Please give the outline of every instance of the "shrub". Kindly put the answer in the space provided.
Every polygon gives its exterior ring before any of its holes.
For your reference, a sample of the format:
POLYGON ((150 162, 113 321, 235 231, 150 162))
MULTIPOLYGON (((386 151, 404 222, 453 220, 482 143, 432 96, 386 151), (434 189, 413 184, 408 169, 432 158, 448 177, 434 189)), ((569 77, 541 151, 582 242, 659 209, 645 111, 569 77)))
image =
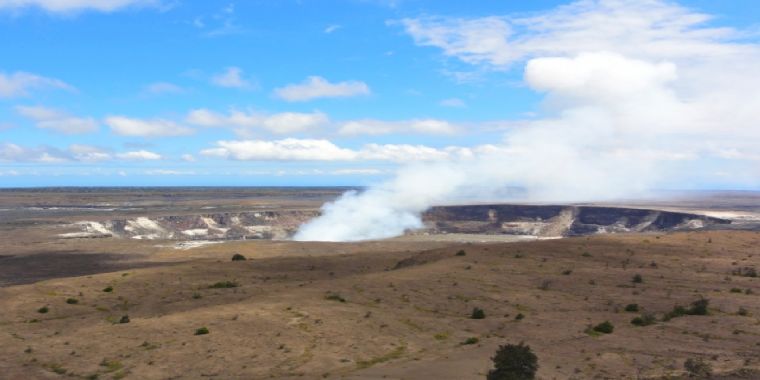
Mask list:
POLYGON ((471 345, 476 344, 479 342, 479 338, 475 337, 471 337, 469 338, 468 338, 461 343, 461 345, 471 345))
POLYGON ((239 284, 235 281, 220 281, 209 286, 209 288, 217 288, 215 289, 224 288, 234 288, 239 286, 239 284))
POLYGON ((66 298, 66 303, 69 304, 78 304, 78 300, 75 298, 68 298, 67 300, 66 298))
POLYGON ((654 315, 648 313, 642 315, 638 317, 636 317, 631 320, 631 324, 642 327, 651 325, 655 323, 656 319, 654 315))
POLYGON ((326 301, 327 300, 336 301, 343 303, 347 302, 346 301, 346 299, 342 297, 339 293, 332 292, 328 292, 325 296, 326 301))
POLYGON ((209 332, 208 328, 204 327, 203 327, 196 329, 194 335, 202 335, 209 334, 209 332))
POLYGON ((748 316, 749 314, 748 310, 743 307, 740 307, 737 312, 738 315, 743 316, 748 316))
POLYGON ((232 257, 231 261, 245 261, 246 259, 246 257, 241 254, 237 253, 235 253, 232 257))
POLYGON ((614 326, 609 321, 605 321, 593 327, 592 330, 599 333, 605 334, 609 334, 613 332, 614 330, 614 326))
POLYGON ((633 276, 632 281, 634 283, 643 283, 643 277, 639 274, 637 274, 633 276))
POLYGON ((694 301, 688 309, 680 305, 676 305, 670 312, 666 313, 662 320, 666 321, 678 317, 686 315, 698 315, 702 316, 708 314, 708 310, 709 300, 702 297, 700 300, 694 301))
POLYGON ((689 315, 708 315, 708 310, 709 300, 703 298, 693 302, 688 312, 689 315))
POLYGON ((562 271, 562 274, 565 275, 569 275, 573 272, 572 271, 571 269, 569 269, 562 271))
POLYGON ((456 252, 455 256, 466 256, 466 251, 464 250, 460 250, 456 252))
POLYGON ((684 366, 686 370, 692 377, 705 378, 710 378, 712 375, 712 368, 710 364, 706 362, 701 358, 696 359, 690 358, 685 361, 684 366))
POLYGON ((639 311, 639 307, 638 304, 627 304, 624 310, 627 312, 637 312, 639 311))
POLYGON ((47 306, 43 306, 37 310, 37 312, 43 314, 48 313, 49 309, 47 306))
POLYGON ((120 318, 119 323, 121 324, 125 324, 130 322, 130 319, 128 315, 124 315, 120 318))
POLYGON ((515 318, 515 320, 519 320, 517 321, 524 319, 525 317, 522 313, 518 313, 515 318))
POLYGON ((741 293, 743 292, 742 289, 738 288, 731 288, 730 292, 733 293, 741 293))
POLYGON ((106 292, 108 292, 109 293, 113 291, 113 287, 112 286, 108 286, 101 291, 106 292))
POLYGON ((477 307, 473 308, 470 319, 484 319, 485 317, 485 315, 484 310, 477 307))
POLYGON ((735 275, 745 277, 758 277, 757 271, 755 267, 744 267, 740 268, 737 268, 733 270, 732 269, 732 274, 735 275))
POLYGON ((528 380, 535 379, 535 375, 539 367, 536 356, 529 347, 522 342, 516 345, 512 344, 501 345, 492 359, 494 365, 494 369, 490 370, 487 375, 487 380, 528 380))
POLYGON ((192 296, 193 299, 198 299, 202 298, 202 295, 198 293, 194 293, 192 296))

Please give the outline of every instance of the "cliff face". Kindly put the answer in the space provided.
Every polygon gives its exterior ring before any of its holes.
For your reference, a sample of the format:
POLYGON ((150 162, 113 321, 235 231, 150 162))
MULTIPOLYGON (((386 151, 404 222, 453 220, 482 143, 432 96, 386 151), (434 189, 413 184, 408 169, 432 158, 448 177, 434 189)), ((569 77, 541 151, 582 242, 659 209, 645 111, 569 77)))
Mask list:
MULTIPOLYGON (((520 205, 496 205, 437 206, 432 208, 422 215, 426 227, 410 234, 444 234, 448 233, 505 235, 527 235, 543 237, 575 236, 602 233, 690 230, 731 223, 727 220, 692 214, 654 210, 588 206, 520 205)), ((256 239, 288 239, 295 233, 300 225, 319 215, 319 210, 282 210, 232 213, 228 212, 196 215, 186 215, 151 217, 139 217, 97 222, 87 221, 74 224, 79 231, 60 234, 61 238, 93 238, 114 237, 157 240, 233 240, 256 239)))
POLYGON ((704 228, 719 224, 730 224, 728 220, 687 213, 642 209, 584 206, 524 205, 496 205, 437 206, 432 208, 422 215, 426 226, 424 233, 464 233, 530 235, 547 237, 570 236, 605 233, 690 230, 704 228))

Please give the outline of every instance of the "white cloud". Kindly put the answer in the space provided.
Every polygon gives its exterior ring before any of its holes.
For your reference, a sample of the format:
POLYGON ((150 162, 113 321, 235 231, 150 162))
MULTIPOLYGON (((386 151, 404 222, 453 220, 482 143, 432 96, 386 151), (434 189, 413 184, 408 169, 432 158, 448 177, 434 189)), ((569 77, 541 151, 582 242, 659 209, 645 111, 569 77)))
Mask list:
POLYGON ((85 10, 89 10, 105 12, 111 12, 131 6, 154 6, 162 4, 157 0, 0 0, 0 8, 14 9, 30 7, 38 7, 50 12, 58 12, 65 13, 85 10))
POLYGON ((35 121, 36 127, 43 129, 53 130, 59 132, 67 134, 78 134, 96 132, 98 129, 98 123, 92 118, 85 118, 73 117, 62 111, 50 108, 39 106, 17 106, 16 111, 23 116, 35 121))
POLYGON ((183 154, 181 157, 182 160, 186 162, 195 162, 196 160, 194 156, 190 154, 183 154))
POLYGON ((289 138, 287 139, 271 141, 257 140, 225 141, 217 141, 217 148, 206 149, 201 152, 203 155, 227 158, 239 160, 286 161, 329 161, 352 160, 356 158, 356 152, 349 149, 340 148, 327 140, 305 139, 297 139, 289 138))
POLYGON ((55 89, 60 89, 72 91, 75 89, 68 84, 60 80, 41 76, 25 72, 15 72, 11 74, 6 74, 0 71, 0 98, 6 98, 24 96, 29 95, 32 90, 55 89))
POLYGON ((111 129, 115 133, 123 136, 146 137, 156 137, 179 136, 193 134, 193 130, 169 120, 159 119, 145 120, 130 118, 122 116, 112 116, 106 118, 105 122, 111 129))
POLYGON ((324 29, 324 33, 329 34, 330 34, 338 30, 338 29, 342 28, 342 26, 337 24, 332 24, 330 25, 329 25, 324 29))
POLYGON ((345 135, 377 135, 397 133, 414 134, 439 134, 444 135, 456 133, 460 128, 446 121, 434 119, 417 119, 402 121, 386 121, 370 119, 365 119, 345 122, 339 129, 339 133, 345 135))
POLYGON ((457 158, 466 159, 471 158, 478 154, 492 152, 498 148, 489 145, 479 146, 470 148, 453 146, 442 148, 437 148, 421 145, 397 144, 368 144, 359 149, 352 149, 340 147, 330 141, 322 139, 301 139, 290 138, 279 140, 243 140, 217 141, 216 147, 203 150, 201 154, 207 156, 249 161, 378 161, 401 162, 433 161, 457 158))
POLYGON ((303 113, 288 112, 272 114, 257 113, 250 111, 245 112, 232 110, 227 114, 221 114, 205 109, 197 109, 191 111, 186 118, 187 123, 200 126, 211 127, 234 127, 239 135, 247 136, 261 129, 278 134, 285 134, 312 130, 327 125, 329 121, 328 116, 321 112, 303 113))
POLYGON ((359 81, 347 81, 335 83, 331 83, 324 78, 317 76, 309 76, 303 83, 288 85, 274 90, 274 95, 286 101, 293 102, 307 101, 319 98, 348 97, 364 95, 370 94, 370 89, 366 83, 359 81))
POLYGON ((147 94, 155 95, 170 94, 181 94, 185 92, 185 89, 175 84, 167 82, 156 82, 148 85, 144 88, 143 92, 147 94))
POLYGON ((76 144, 69 146, 69 151, 72 155, 74 159, 78 161, 89 162, 94 162, 110 160, 112 158, 111 154, 100 148, 87 145, 76 144))
POLYGON ((211 79, 212 83, 218 86, 228 88, 248 89, 256 87, 250 80, 244 78, 243 74, 243 70, 237 67, 228 67, 224 72, 214 75, 211 79))
POLYGON ((457 108, 462 108, 466 107, 466 103, 462 100, 458 98, 449 98, 447 99, 441 100, 439 104, 442 106, 446 107, 457 108))
POLYGON ((163 157, 161 155, 156 153, 144 150, 140 150, 138 151, 133 151, 117 154, 118 158, 126 160, 135 160, 139 161, 150 160, 159 160, 163 157))

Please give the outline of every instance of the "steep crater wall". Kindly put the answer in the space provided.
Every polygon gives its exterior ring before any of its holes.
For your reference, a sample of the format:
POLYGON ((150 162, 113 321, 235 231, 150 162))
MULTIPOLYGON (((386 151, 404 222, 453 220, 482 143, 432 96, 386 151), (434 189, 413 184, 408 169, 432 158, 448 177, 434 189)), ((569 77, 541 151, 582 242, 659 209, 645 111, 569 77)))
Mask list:
POLYGON ((691 230, 707 228, 718 225, 731 224, 729 220, 688 213, 643 209, 589 206, 523 205, 512 205, 495 204, 489 205, 438 206, 432 208, 422 215, 426 228, 421 232, 437 234, 447 233, 528 235, 544 237, 575 236, 604 233, 691 230))
MULTIPOLYGON (((524 235, 544 237, 576 236, 603 233, 690 230, 708 228, 715 225, 730 224, 728 220, 693 214, 643 209, 585 206, 527 205, 493 204, 489 205, 436 206, 423 213, 422 218, 425 225, 423 229, 407 232, 411 234, 450 234, 524 235)), ((206 240, 287 239, 293 236, 300 225, 319 215, 319 210, 280 210, 274 211, 228 212, 203 214, 149 217, 139 217, 106 221, 80 221, 66 227, 68 231, 58 235, 64 238, 100 238, 111 237, 156 240, 206 240)))

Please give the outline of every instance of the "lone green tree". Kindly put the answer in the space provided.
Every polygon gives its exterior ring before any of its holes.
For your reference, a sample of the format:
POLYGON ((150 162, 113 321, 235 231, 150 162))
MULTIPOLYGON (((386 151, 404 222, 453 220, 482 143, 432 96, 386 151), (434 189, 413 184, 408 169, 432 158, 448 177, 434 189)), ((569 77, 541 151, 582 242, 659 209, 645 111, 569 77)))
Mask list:
POLYGON ((531 351, 530 347, 521 342, 518 344, 507 344, 499 347, 495 355, 492 359, 494 363, 494 369, 490 370, 487 376, 487 380, 530 380, 535 379, 535 375, 539 367, 537 361, 537 356, 531 351))

